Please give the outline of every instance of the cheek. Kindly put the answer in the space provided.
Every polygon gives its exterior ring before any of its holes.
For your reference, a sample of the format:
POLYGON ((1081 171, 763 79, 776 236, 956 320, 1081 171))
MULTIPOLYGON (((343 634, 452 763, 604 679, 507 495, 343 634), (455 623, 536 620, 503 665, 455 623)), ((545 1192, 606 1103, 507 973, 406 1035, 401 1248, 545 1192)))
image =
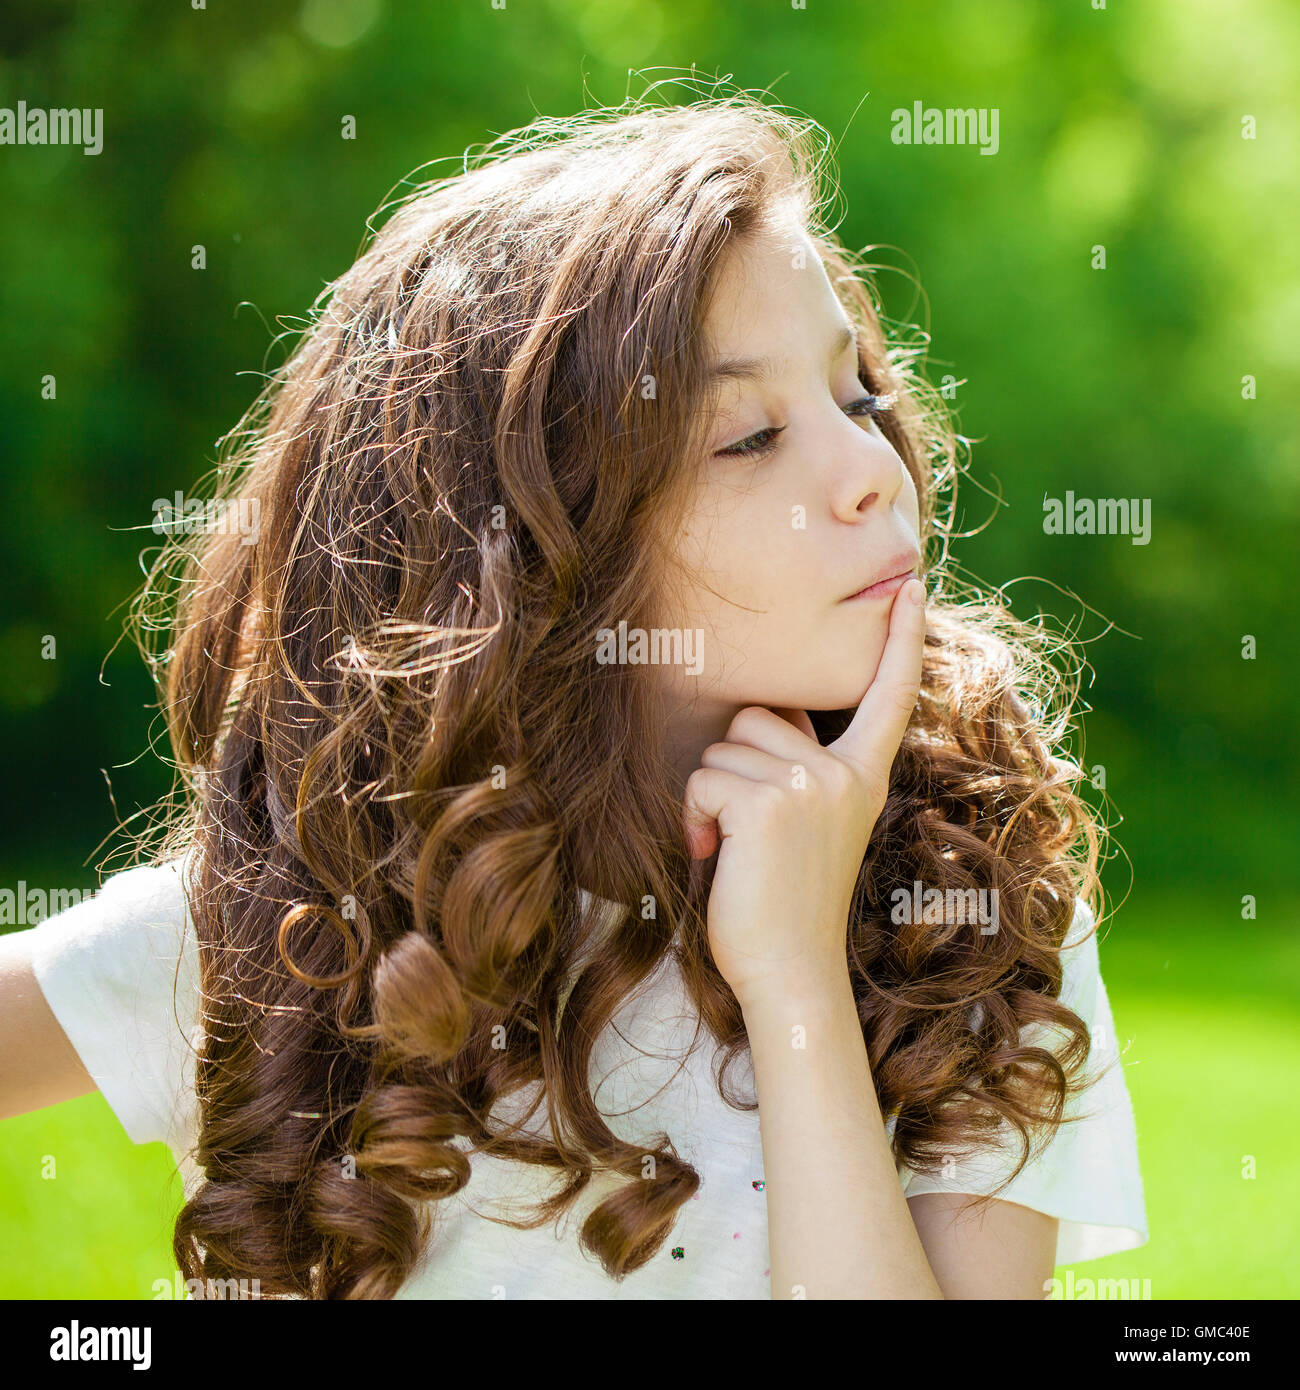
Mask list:
POLYGON ((910 474, 905 471, 904 497, 904 509, 914 533, 919 535, 920 523, 919 502, 917 490, 910 474))
POLYGON ((754 615, 749 610, 767 611, 789 586, 781 581, 793 562, 789 537, 779 534, 768 509, 758 506, 755 496, 714 489, 702 499, 671 547, 677 575, 678 607, 724 627, 740 622, 747 625, 754 615))
POLYGON ((687 682, 679 671, 658 671, 655 677, 689 694, 745 702, 764 699, 768 685, 792 664, 791 659, 808 636, 806 614, 801 615, 798 596, 807 590, 810 559, 807 533, 775 523, 770 509, 757 508, 755 497, 728 494, 696 509, 669 547, 671 573, 653 609, 652 625, 691 631, 702 654, 702 669, 687 682))

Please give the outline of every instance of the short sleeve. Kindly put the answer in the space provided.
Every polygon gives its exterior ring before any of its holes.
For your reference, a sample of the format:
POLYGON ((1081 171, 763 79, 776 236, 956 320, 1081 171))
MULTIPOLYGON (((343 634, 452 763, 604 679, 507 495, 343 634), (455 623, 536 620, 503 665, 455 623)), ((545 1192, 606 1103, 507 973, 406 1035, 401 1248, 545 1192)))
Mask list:
POLYGON ((129 869, 109 877, 99 892, 34 927, 33 966, 38 985, 71 1044, 130 1139, 138 1144, 161 1140, 181 1154, 191 1146, 196 1109, 193 1080, 200 1011, 196 954, 179 860, 129 869))
MULTIPOLYGON (((1085 1075, 1099 1079, 1067 1101, 1065 1115, 1082 1117, 1059 1127, 1048 1144, 996 1198, 1043 1212, 1060 1220, 1055 1265, 1062 1266, 1133 1249, 1147 1243, 1148 1230, 1134 1116, 1124 1076, 1117 1033, 1099 962, 1099 951, 1091 912, 1080 899, 1063 950, 1063 978, 1060 999, 1088 1024, 1092 1041, 1085 1075)), ((903 1172, 905 1197, 937 1192, 989 1195, 1013 1168, 1021 1154, 1018 1132, 1007 1124, 1005 1145, 959 1161, 947 1176, 903 1172)), ((1025 1043, 1050 1047, 1050 1035, 1031 1026, 1021 1033, 1025 1043)))

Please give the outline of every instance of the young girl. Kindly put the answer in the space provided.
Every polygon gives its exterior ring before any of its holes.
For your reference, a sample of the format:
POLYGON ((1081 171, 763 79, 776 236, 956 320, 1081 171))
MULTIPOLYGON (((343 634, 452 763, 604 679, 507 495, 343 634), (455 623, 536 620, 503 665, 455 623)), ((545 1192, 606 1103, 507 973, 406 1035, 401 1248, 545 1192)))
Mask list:
POLYGON ((887 339, 864 272, 825 226, 824 150, 812 125, 741 96, 540 123, 408 198, 335 286, 228 457, 221 515, 257 521, 174 538, 159 558, 138 617, 156 630, 155 598, 180 600, 157 668, 188 810, 149 863, 111 877, 96 897, 3 942, 2 1113, 33 1109, 98 1086, 134 1141, 168 1142, 187 1179, 173 1250, 186 1279, 311 1298, 1044 1298, 1055 1266, 1136 1247, 1148 1236, 1134 1129, 1093 929, 1099 831, 1060 755, 1070 709, 1037 636, 995 604, 924 594, 946 556, 937 495, 953 478, 957 439, 904 345, 887 339))

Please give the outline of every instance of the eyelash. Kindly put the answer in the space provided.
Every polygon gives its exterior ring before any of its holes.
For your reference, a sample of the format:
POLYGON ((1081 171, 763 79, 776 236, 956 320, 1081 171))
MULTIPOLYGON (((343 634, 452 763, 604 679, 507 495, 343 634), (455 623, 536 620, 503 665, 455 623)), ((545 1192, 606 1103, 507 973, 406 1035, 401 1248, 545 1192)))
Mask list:
MULTIPOLYGON (((766 428, 735 444, 716 451, 719 455, 733 457, 754 457, 766 453, 774 446, 776 439, 784 430, 785 426, 766 428)), ((849 414, 869 414, 875 419, 889 412, 897 397, 897 393, 891 392, 884 395, 868 394, 842 408, 849 414)))

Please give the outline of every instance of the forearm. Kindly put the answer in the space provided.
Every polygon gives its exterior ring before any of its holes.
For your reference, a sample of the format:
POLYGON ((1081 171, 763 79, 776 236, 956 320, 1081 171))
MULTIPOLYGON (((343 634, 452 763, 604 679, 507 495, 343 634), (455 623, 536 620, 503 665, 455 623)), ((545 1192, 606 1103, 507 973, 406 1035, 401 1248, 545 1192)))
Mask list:
POLYGON ((773 1298, 942 1298, 903 1196, 875 1090, 847 970, 820 989, 748 1001, 743 1008, 757 1085, 768 1217, 773 1298))

